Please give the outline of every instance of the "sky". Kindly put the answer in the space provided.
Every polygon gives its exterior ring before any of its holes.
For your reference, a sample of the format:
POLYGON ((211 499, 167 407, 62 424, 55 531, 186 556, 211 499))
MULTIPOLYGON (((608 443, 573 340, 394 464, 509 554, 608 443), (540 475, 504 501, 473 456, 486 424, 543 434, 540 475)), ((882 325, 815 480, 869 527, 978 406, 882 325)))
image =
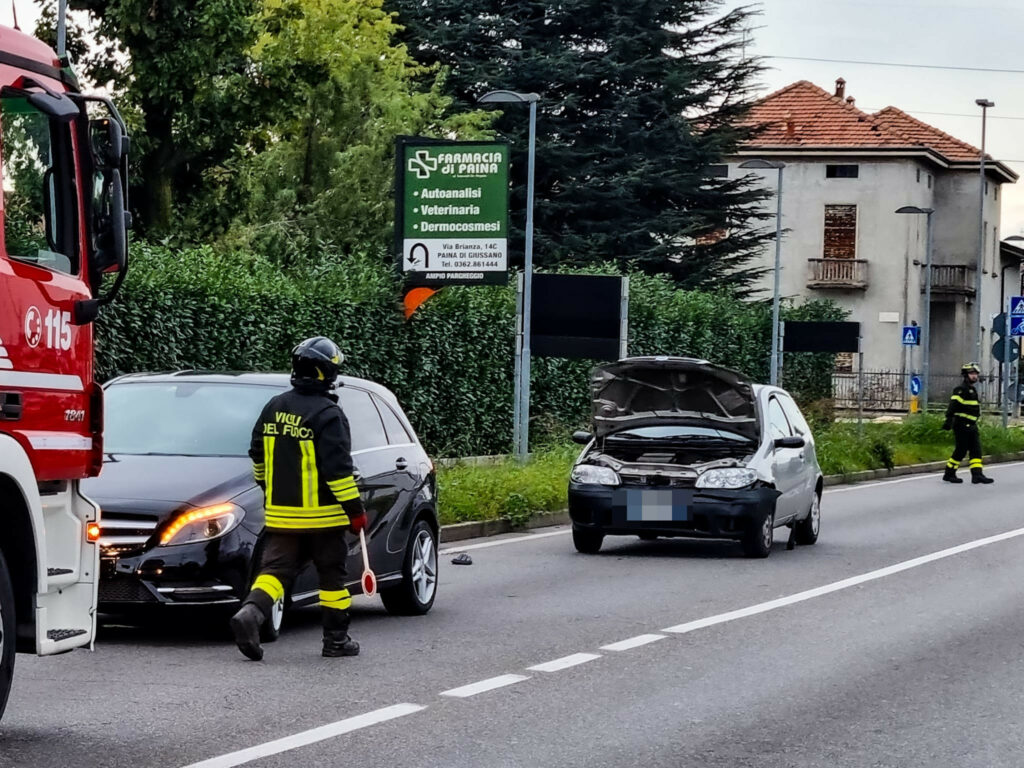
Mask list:
MULTIPOLYGON (((752 24, 748 54, 764 57, 769 68, 762 77, 764 95, 798 80, 808 80, 831 92, 838 76, 847 80, 846 93, 855 97, 858 108, 873 112, 891 104, 977 147, 981 142, 981 109, 974 104, 980 97, 996 102, 988 112, 985 151, 1024 177, 1024 58, 1019 53, 1024 37, 1024 0, 761 0, 724 0, 724 8, 752 4, 761 11, 752 24), (912 64, 916 67, 887 66, 883 64, 912 64), (971 71, 964 70, 1013 70, 1017 72, 971 71), (796 59, 828 59, 832 61, 809 61, 796 59), (843 62, 876 62, 869 65, 843 62)), ((1024 178, 1016 184, 1002 187, 1002 237, 1024 234, 1024 178)), ((31 0, 14 0, 22 30, 31 31, 40 10, 31 0)), ((0 6, 0 24, 11 25, 11 1, 0 6)))
MULTIPOLYGON (((981 146, 981 108, 974 104, 979 97, 995 102, 986 119, 986 153, 1024 177, 1024 59, 1020 54, 1024 36, 1024 0, 764 0, 755 6, 761 11, 752 24, 748 54, 764 57, 769 70, 762 76, 764 95, 799 80, 808 80, 832 93, 837 77, 846 79, 846 95, 855 97, 857 107, 872 113, 890 104, 974 146, 981 146), (937 67, 954 67, 975 70, 1017 70, 1010 72, 952 70, 937 67), (882 64, 912 64, 918 67, 895 67, 882 64), (797 59, 827 59, 831 61, 809 61, 797 59)), ((1002 188, 1002 226, 1000 236, 1024 235, 1024 179, 1002 188)), ((752 3, 727 0, 725 8, 752 3)))

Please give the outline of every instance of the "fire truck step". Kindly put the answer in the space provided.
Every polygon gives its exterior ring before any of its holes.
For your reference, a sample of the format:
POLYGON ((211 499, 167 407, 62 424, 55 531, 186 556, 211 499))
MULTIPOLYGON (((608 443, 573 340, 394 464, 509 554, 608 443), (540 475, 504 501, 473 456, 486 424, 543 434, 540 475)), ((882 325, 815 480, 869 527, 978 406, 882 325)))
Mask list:
POLYGON ((88 630, 82 629, 52 629, 47 631, 47 638, 52 641, 57 642, 62 641, 77 636, 86 634, 88 630))
POLYGON ((48 576, 52 577, 55 576, 64 575, 73 573, 73 569, 61 568, 48 568, 48 576))

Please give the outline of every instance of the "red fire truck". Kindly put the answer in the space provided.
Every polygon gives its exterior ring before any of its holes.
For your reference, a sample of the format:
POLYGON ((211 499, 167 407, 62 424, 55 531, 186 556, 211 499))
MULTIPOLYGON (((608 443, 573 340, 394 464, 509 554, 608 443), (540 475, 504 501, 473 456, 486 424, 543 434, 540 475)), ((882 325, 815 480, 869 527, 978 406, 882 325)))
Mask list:
POLYGON ((79 480, 99 473, 102 461, 102 391, 93 378, 93 320, 117 292, 126 271, 126 181, 128 140, 123 120, 108 99, 82 94, 70 66, 43 43, 8 27, 0 27, 0 144, 3 238, 0 242, 0 715, 6 706, 17 651, 49 656, 92 644, 95 632, 98 567, 99 509, 79 492, 79 480))

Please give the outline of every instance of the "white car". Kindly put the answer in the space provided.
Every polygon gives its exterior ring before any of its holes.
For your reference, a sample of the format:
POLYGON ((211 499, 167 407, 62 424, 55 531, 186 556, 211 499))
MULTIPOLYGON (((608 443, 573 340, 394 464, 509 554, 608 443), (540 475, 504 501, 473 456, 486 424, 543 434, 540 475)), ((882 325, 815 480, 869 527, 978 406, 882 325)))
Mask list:
POLYGON ((792 397, 782 388, 754 384, 741 374, 700 359, 675 357, 636 357, 597 367, 591 381, 593 408, 592 433, 576 432, 572 439, 586 446, 572 468, 569 486, 569 505, 575 547, 582 553, 597 553, 606 535, 633 535, 646 539, 660 536, 738 539, 748 557, 769 556, 775 528, 789 526, 797 544, 814 544, 818 538, 823 477, 817 461, 812 432, 792 397))

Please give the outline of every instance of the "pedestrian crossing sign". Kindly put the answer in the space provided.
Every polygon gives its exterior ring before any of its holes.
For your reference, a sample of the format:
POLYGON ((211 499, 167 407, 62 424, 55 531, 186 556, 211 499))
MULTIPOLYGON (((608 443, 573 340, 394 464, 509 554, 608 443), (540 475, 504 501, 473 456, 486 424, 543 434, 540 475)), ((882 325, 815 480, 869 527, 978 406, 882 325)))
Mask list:
POLYGON ((1009 336, 1024 336, 1024 296, 1010 296, 1009 331, 1009 336))
POLYGON ((916 346, 920 345, 920 326, 903 326, 902 344, 905 346, 916 346))

